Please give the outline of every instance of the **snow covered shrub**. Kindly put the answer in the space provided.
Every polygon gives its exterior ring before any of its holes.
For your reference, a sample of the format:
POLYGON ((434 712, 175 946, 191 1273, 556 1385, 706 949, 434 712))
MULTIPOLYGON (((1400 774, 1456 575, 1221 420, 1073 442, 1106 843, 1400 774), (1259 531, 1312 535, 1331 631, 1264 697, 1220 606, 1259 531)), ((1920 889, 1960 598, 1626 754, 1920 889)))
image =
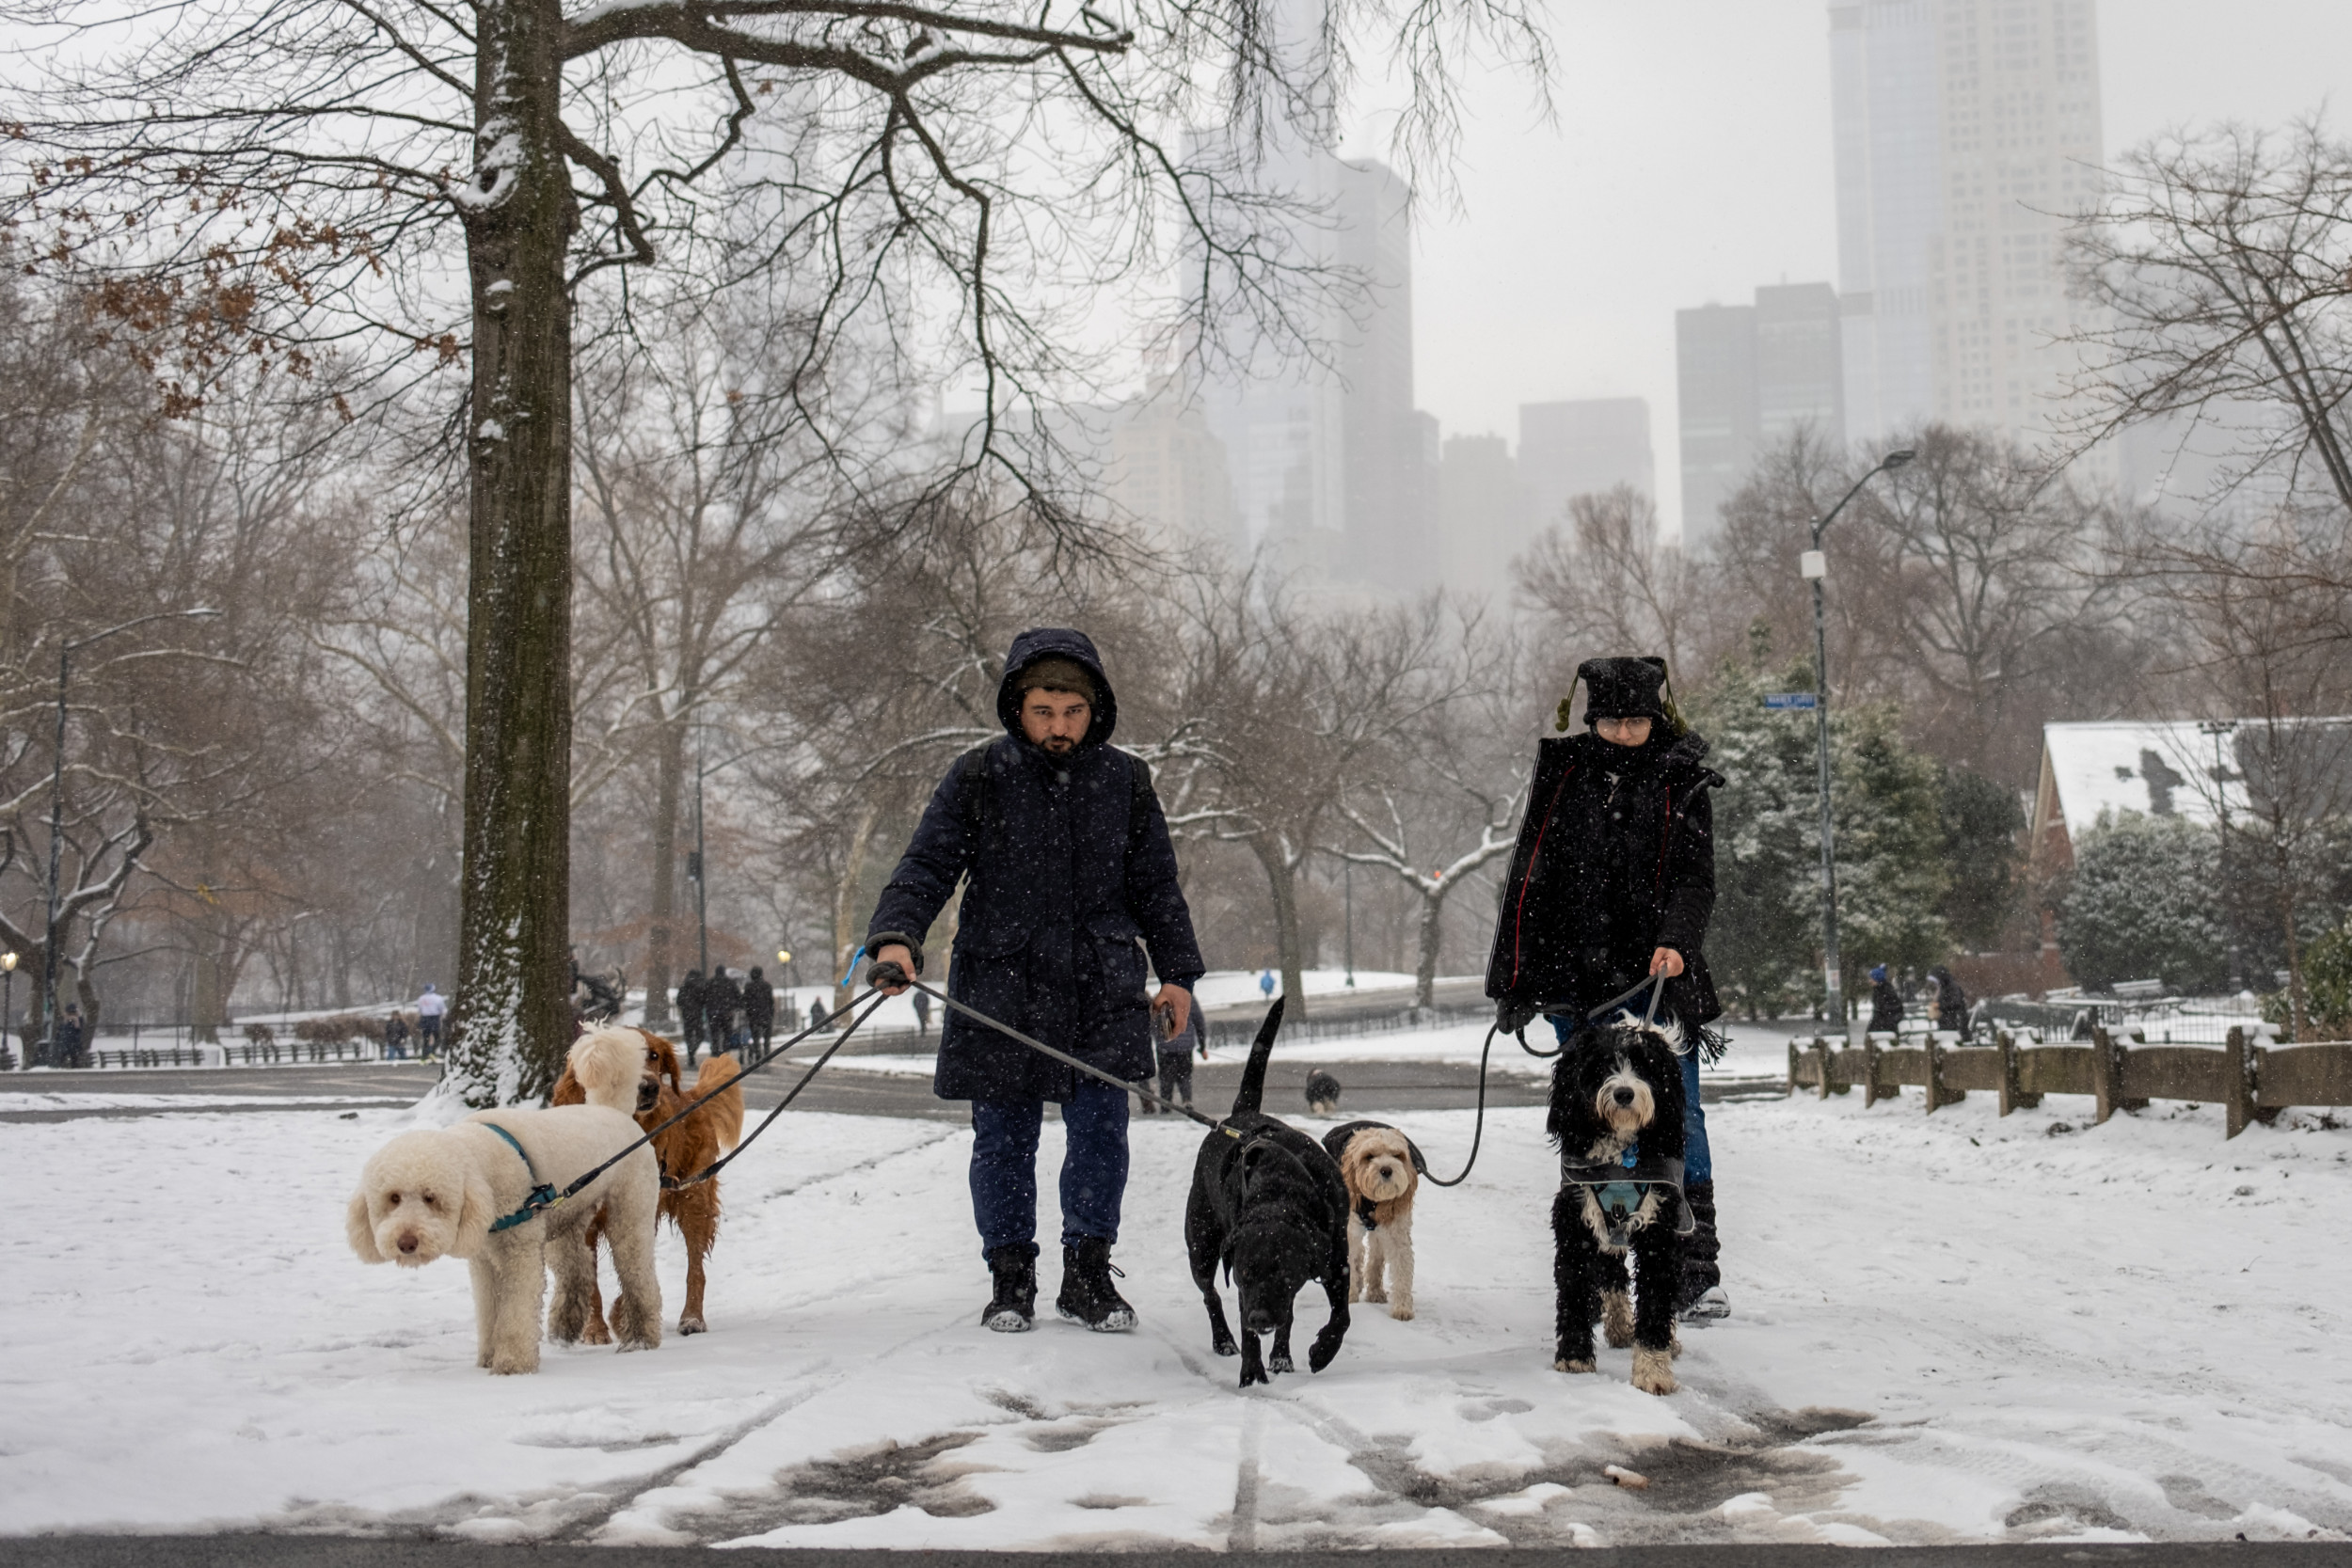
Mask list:
POLYGON ((2076 983, 2094 990, 2125 979, 2157 977, 2177 992, 2213 991, 2227 983, 2228 944, 2217 899, 2217 843, 2212 831, 2177 817, 2103 813, 2078 848, 2074 869, 2058 911, 2057 936, 2062 959, 2076 983))
MULTIPOLYGON (((2352 1040, 2352 913, 2310 942, 2300 955, 2311 1037, 2315 1040, 2352 1040)), ((2264 996, 2263 1018, 2284 1026, 2292 1017, 2289 994, 2283 990, 2264 996)))

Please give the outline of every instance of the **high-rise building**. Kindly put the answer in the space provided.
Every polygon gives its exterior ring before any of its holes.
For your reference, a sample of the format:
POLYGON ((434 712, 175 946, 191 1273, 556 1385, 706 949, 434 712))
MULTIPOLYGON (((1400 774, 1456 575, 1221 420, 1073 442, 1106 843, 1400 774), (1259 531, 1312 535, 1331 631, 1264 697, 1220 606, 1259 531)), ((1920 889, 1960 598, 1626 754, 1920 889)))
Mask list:
POLYGON ((1758 456, 1804 429, 1834 450, 1845 439, 1840 303, 1827 283, 1761 286, 1752 306, 1709 306, 1677 312, 1678 429, 1682 483, 1682 538, 1685 548, 1696 548, 1720 528, 1720 508, 1750 476, 1758 456))
POLYGON ((2102 150, 2094 0, 1832 0, 1829 9, 1847 425, 1853 438, 1873 440, 1930 418, 2029 435, 2045 428, 2072 359, 2054 341, 2076 325, 2080 308, 2065 288, 2058 244, 2071 215, 2096 202, 2102 150))
POLYGON ((1440 465, 1438 550, 1442 578, 1448 587, 1492 596, 1509 592, 1511 563, 1529 545, 1530 502, 1506 438, 1492 435, 1456 435, 1444 439, 1440 465))
POLYGON ((1534 527, 1539 531, 1561 521, 1569 497, 1629 485, 1654 498, 1656 489, 1647 403, 1640 398, 1615 398, 1520 404, 1518 469, 1529 497, 1534 527))

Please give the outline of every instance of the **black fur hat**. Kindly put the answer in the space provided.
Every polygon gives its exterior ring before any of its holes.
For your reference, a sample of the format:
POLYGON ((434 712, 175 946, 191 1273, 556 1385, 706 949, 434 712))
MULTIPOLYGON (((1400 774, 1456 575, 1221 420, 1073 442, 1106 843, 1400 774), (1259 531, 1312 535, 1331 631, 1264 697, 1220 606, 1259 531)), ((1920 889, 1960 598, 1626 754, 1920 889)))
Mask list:
POLYGON ((1656 657, 1620 657, 1589 659, 1581 664, 1576 674, 1587 687, 1585 717, 1588 723, 1597 719, 1644 717, 1664 720, 1670 717, 1661 698, 1666 676, 1666 660, 1656 657))

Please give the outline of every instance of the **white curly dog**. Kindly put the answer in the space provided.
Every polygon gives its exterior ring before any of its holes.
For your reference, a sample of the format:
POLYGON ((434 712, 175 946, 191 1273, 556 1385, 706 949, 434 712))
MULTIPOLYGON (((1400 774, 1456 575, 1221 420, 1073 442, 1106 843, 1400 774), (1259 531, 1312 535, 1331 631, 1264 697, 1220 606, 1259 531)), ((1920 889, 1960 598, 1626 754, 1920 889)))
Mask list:
POLYGON ((634 1118, 644 1046, 636 1032, 608 1027, 584 1034, 569 1050, 570 1068, 588 1094, 588 1104, 481 1112, 445 1129, 408 1132, 394 1138, 369 1159, 348 1208, 347 1239, 361 1261, 420 1267, 446 1255, 469 1260, 477 1321, 479 1365, 496 1373, 527 1373, 539 1369, 539 1315, 548 1267, 556 1270, 558 1292, 547 1324, 551 1337, 569 1343, 580 1338, 596 1265, 583 1232, 601 1208, 622 1293, 612 1308, 612 1328, 622 1351, 659 1346, 662 1307, 653 1259, 660 1171, 652 1147, 639 1147, 568 1201, 501 1228, 497 1222, 517 1213, 539 1183, 559 1191, 641 1136, 634 1118))

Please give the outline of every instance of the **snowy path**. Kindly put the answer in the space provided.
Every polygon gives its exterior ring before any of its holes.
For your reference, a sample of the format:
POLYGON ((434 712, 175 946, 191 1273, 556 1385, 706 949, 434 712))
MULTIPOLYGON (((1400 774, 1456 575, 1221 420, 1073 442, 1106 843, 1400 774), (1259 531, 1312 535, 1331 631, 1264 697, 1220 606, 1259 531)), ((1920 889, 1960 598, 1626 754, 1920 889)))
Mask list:
MULTIPOLYGON (((443 1528, 477 1538, 964 1547, 1161 1543, 1225 1547, 1600 1542, 2302 1537, 2352 1530, 2352 1370, 2336 1340, 2351 1288, 2352 1133, 2304 1120, 2223 1143, 2215 1113, 2163 1106, 2096 1130, 2057 1132, 2089 1108, 2061 1097, 2002 1122, 1979 1098, 1929 1119, 1915 1101, 1862 1112, 1858 1100, 1725 1104, 1712 1112, 1736 1318, 1688 1338, 1683 1394, 1659 1401, 1631 1390, 1622 1352, 1588 1379, 1549 1371, 1546 1199, 1553 1169, 1535 1111, 1498 1113, 1471 1183, 1425 1196, 1420 1227, 1422 1317, 1403 1324, 1363 1308, 1334 1368, 1239 1396, 1232 1361, 1213 1357, 1179 1241, 1193 1131, 1140 1122, 1121 1262, 1145 1328, 1107 1338, 1048 1320, 1030 1337, 992 1337, 974 1322, 985 1288, 962 1189, 968 1132, 941 1122, 797 1115, 732 1172, 709 1303, 714 1331, 644 1354, 551 1350, 539 1377, 495 1380, 473 1370, 464 1270, 362 1268, 343 1250, 341 1209, 360 1162, 398 1123, 386 1110, 101 1119, 0 1127, 0 1532, 90 1528, 443 1528), (1599 1475, 1616 1462, 1654 1478, 1647 1493, 1620 1492, 1599 1475)), ((1440 1167, 1468 1148, 1468 1114, 1405 1117, 1440 1167)), ((669 1318, 682 1290, 683 1253, 664 1235, 669 1318)))

